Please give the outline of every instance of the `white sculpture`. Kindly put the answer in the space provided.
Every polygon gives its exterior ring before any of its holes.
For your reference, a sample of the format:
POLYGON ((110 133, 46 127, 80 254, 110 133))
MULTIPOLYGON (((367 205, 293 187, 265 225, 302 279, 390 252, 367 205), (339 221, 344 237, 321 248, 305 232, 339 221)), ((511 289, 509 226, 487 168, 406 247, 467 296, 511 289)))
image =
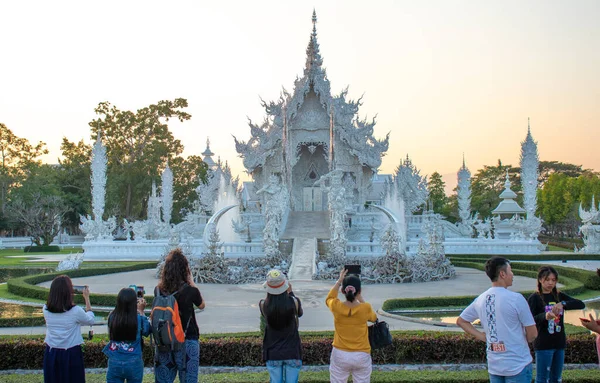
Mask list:
POLYGON ((535 215, 537 206, 537 191, 539 171, 539 158, 537 148, 537 144, 533 139, 531 133, 529 119, 528 120, 528 132, 525 140, 521 145, 520 163, 521 171, 521 183, 523 191, 523 204, 526 214, 526 222, 523 230, 524 234, 532 239, 537 239, 539 233, 542 227, 541 219, 535 215))
POLYGON ((79 269, 84 257, 84 253, 78 253, 74 254, 70 254, 64 259, 60 261, 55 271, 62 271, 79 269))
POLYGON ((458 210, 460 221, 458 225, 459 230, 462 235, 468 238, 472 237, 473 231, 472 229, 474 221, 471 212, 471 174, 465 164, 465 160, 463 155, 463 163, 457 174, 458 182, 457 188, 458 210))
POLYGON ((591 207, 589 211, 584 210, 582 205, 580 202, 579 215, 582 220, 583 224, 580 228, 583 238, 585 246, 578 251, 588 254, 600 254, 600 205, 596 209, 595 200, 595 196, 592 197, 591 207))
POLYGON ((170 224, 172 212, 173 204, 173 174, 167 162, 167 165, 162 174, 161 179, 162 186, 161 187, 161 196, 162 200, 161 202, 163 223, 170 224))
POLYGON ((397 167, 396 171, 395 180, 398 190, 398 195, 404 202, 407 212, 413 213, 426 202, 428 197, 427 182, 426 177, 421 176, 419 170, 415 167, 407 154, 406 159, 397 167))
POLYGON ((329 246, 330 264, 339 265, 345 257, 347 240, 345 227, 346 217, 346 192, 342 184, 342 180, 343 172, 339 170, 333 170, 325 175, 315 182, 314 186, 320 186, 323 191, 328 195, 328 204, 330 215, 330 248, 329 246), (329 180, 329 186, 325 185, 329 180))
POLYGON ((270 175, 268 185, 257 191, 257 196, 264 193, 265 205, 264 213, 265 217, 265 226, 263 232, 263 242, 265 254, 269 259, 279 259, 280 255, 279 246, 279 235, 281 228, 282 219, 285 212, 288 208, 287 193, 284 187, 279 183, 279 177, 275 175, 270 175))

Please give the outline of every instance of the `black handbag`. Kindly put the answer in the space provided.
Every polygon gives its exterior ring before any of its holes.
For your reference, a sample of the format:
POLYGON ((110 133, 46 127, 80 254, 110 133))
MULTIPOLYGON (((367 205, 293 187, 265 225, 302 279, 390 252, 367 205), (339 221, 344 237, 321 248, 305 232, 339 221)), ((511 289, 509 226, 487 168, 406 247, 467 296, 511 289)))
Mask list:
POLYGON ((379 349, 392 344, 392 337, 389 328, 388 324, 384 321, 380 321, 377 319, 375 323, 369 326, 368 327, 368 332, 369 342, 372 349, 379 349))

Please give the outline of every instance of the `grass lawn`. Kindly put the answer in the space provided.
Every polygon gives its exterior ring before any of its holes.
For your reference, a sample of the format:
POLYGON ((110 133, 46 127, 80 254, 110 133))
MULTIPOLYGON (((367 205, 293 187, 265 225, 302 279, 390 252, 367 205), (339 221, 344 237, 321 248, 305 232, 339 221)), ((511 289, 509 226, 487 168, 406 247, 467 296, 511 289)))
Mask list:
MULTIPOLYGON (((437 382, 441 383, 448 382, 465 382, 480 383, 489 382, 488 372, 484 370, 459 372, 453 371, 400 371, 386 372, 374 371, 371 377, 371 383, 396 382, 400 383, 437 382)), ((201 374, 198 381, 204 383, 228 383, 265 382, 269 380, 267 371, 259 373, 238 373, 216 374, 201 374)), ((563 383, 576 382, 580 383, 600 381, 600 373, 596 370, 566 370, 563 374, 563 383)), ((7 383, 37 383, 42 381, 42 374, 36 374, 20 375, 12 374, 10 375, 0 375, 0 381, 7 383)), ((299 381, 305 383, 321 383, 329 382, 329 371, 313 372, 301 372, 299 381)), ((86 383, 103 383, 107 380, 105 374, 86 374, 86 383)), ((154 383, 154 374, 145 374, 143 383, 154 383)))
MULTIPOLYGON (((28 261, 43 258, 44 255, 65 254, 80 253, 84 250, 80 248, 72 248, 68 249, 63 249, 58 252, 48 252, 26 253, 21 249, 4 249, 0 250, 0 267, 11 266, 23 266, 27 265, 31 266, 33 262, 26 262, 28 261)), ((35 262, 34 265, 39 266, 55 266, 59 262, 35 262)))

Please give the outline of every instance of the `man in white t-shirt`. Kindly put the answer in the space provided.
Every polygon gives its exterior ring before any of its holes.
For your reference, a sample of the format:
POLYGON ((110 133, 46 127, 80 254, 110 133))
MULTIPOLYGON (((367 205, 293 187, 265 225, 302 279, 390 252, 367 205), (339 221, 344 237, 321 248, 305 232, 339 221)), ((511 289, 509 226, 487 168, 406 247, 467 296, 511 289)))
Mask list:
POLYGON ((532 379, 532 357, 528 343, 533 341, 537 336, 537 328, 526 300, 520 293, 513 292, 506 289, 513 284, 513 275, 509 260, 496 256, 489 259, 485 265, 486 273, 492 282, 492 286, 473 301, 460 315, 456 322, 465 332, 486 343, 487 347, 488 370, 491 383, 530 383, 532 379), (472 324, 476 319, 480 319, 484 332, 477 330, 472 324))

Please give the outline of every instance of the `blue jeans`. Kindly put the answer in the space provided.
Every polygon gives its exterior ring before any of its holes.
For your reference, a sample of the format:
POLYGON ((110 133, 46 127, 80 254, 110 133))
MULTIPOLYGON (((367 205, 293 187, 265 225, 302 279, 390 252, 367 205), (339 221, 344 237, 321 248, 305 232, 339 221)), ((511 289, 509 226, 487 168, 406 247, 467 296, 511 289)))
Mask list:
POLYGON ((490 374, 489 373, 490 383, 531 383, 533 372, 533 367, 532 363, 531 363, 522 369, 521 372, 516 375, 512 376, 502 376, 490 374))
POLYGON ((200 345, 198 340, 186 340, 184 345, 180 350, 173 352, 169 351, 165 352, 156 352, 155 361, 155 383, 173 383, 179 371, 179 379, 180 383, 198 383, 200 345))
POLYGON ((297 383, 299 378, 299 374, 302 364, 302 360, 288 359, 290 360, 270 360, 266 361, 266 365, 270 376, 270 383, 297 383))
POLYGON ((562 373, 564 362, 564 349, 551 349, 547 350, 535 350, 536 370, 536 383, 557 383, 562 382, 562 373))
POLYGON ((106 379, 107 383, 124 383, 127 378, 127 383, 142 383, 143 377, 143 361, 140 356, 139 358, 125 358, 121 360, 113 358, 109 358, 108 362, 108 366, 106 379))

